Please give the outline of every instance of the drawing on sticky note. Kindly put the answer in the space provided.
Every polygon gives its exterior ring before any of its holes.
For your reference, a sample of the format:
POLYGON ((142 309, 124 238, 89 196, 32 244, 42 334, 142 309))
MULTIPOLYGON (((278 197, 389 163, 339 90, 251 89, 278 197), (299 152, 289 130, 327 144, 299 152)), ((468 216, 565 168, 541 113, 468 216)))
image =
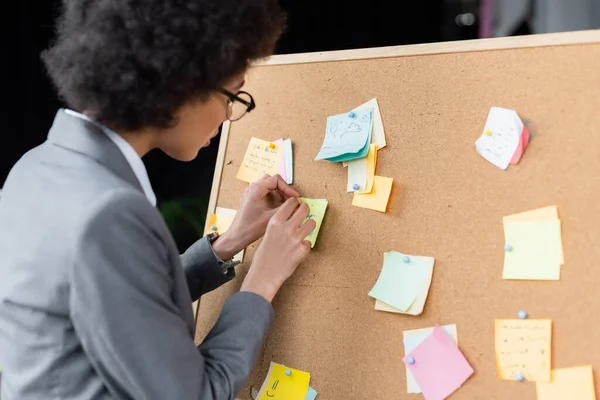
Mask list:
POLYGON ((498 378, 505 380, 516 380, 516 374, 521 373, 527 381, 550 381, 551 353, 551 320, 516 319, 512 320, 495 320, 495 346, 498 378))
POLYGON ((275 144, 274 148, 270 148, 270 142, 252 137, 251 139, 237 175, 237 179, 247 182, 252 183, 259 179, 265 174, 272 175, 279 174, 285 171, 282 140, 280 144, 275 144))
POLYGON ((367 145, 370 140, 372 129, 372 109, 364 109, 356 112, 354 117, 351 117, 346 114, 335 115, 328 118, 325 137, 320 150, 315 159, 316 160, 328 159, 338 157, 350 153, 357 153, 367 145))

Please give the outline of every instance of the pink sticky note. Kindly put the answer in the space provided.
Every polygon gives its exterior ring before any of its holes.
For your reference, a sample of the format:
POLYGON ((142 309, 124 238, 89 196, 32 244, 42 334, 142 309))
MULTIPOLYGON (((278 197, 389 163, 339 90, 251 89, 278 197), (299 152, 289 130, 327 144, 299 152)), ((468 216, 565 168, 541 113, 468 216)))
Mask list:
POLYGON ((278 166, 278 173, 282 178, 285 182, 286 180, 286 175, 285 156, 285 152, 283 149, 284 145, 283 143, 283 139, 279 139, 273 142, 278 149, 280 149, 280 158, 278 166))
POLYGON ((510 159, 510 164, 517 164, 520 160, 524 151, 527 146, 529 141, 530 135, 526 127, 523 127, 523 129, 519 143, 511 160, 510 159))
POLYGON ((436 325, 432 333, 426 338, 411 352, 405 356, 403 360, 421 389, 426 400, 443 400, 455 391, 472 375, 474 371, 457 346, 438 324, 436 325), (407 363, 409 358, 415 359, 413 364, 407 363))

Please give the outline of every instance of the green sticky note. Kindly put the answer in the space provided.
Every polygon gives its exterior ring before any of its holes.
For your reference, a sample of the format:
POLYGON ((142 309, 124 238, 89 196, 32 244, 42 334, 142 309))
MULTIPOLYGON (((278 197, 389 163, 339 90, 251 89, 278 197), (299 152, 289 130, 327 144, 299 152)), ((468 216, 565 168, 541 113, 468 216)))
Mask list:
POLYGON ((559 220, 542 220, 540 221, 529 221, 505 222, 505 244, 511 246, 512 250, 505 252, 503 279, 544 280, 560 280, 560 268, 563 256, 561 232, 561 224, 559 220))
POLYGON ((311 248, 314 247, 319 233, 328 203, 327 199, 315 199, 301 198, 302 201, 307 204, 310 208, 310 212, 306 219, 313 219, 316 223, 316 227, 306 238, 311 244, 311 248))
POLYGON ((425 281, 432 272, 432 269, 427 267, 431 264, 431 257, 412 256, 393 251, 384 254, 384 261, 380 276, 368 295, 389 305, 402 311, 407 311, 413 303, 419 294, 425 281), (405 262, 404 257, 409 257, 408 262, 405 262))

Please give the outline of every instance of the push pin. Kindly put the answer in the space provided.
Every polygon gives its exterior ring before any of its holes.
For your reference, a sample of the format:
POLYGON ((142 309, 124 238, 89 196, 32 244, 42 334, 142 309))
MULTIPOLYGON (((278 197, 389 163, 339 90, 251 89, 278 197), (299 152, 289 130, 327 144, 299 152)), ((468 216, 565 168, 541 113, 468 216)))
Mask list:
POLYGON ((268 148, 271 149, 275 149, 276 147, 274 143, 269 143, 268 148))
POLYGON ((504 250, 507 252, 511 252, 513 249, 512 245, 508 244, 507 243, 504 247, 504 250))
POLYGON ((409 263, 410 261, 410 257, 408 256, 403 256, 402 261, 405 263, 409 263))
POLYGON ((518 313, 518 318, 521 319, 525 319, 527 318, 527 314, 526 311, 522 310, 521 309, 518 313))
POLYGON ((285 372, 286 377, 287 376, 291 376, 292 373, 291 370, 287 369, 285 372))
POLYGON ((415 363, 415 359, 413 357, 409 357, 407 358, 407 362, 409 365, 413 365, 415 363))
POLYGON ((488 136, 491 136, 492 135, 492 131, 490 129, 486 129, 488 130, 485 130, 485 134, 488 136))
POLYGON ((210 227, 211 231, 217 231, 218 227, 217 229, 217 226, 213 225, 210 227))
POLYGON ((347 116, 351 118, 354 118, 355 117, 355 113, 351 111, 349 112, 348 112, 347 116))
POLYGON ((353 186, 353 190, 359 190, 360 188, 361 187, 357 184, 354 184, 353 186))
POLYGON ((521 382, 525 379, 523 374, 520 372, 519 372, 515 375, 515 379, 520 382, 521 382))

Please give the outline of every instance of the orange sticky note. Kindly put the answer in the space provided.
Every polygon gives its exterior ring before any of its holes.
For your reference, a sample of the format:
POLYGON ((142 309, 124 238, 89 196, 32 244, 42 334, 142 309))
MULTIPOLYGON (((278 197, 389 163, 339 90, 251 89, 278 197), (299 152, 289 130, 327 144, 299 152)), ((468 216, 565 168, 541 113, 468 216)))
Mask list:
POLYGON ((251 139, 241 164, 236 178, 243 181, 251 183, 256 181, 266 174, 271 175, 285 173, 285 167, 284 146, 280 145, 275 145, 280 141, 273 143, 253 137, 251 139))
POLYGON ((521 373, 527 381, 550 381, 551 353, 551 320, 519 319, 495 320, 495 344, 496 360, 498 377, 503 380, 516 380, 517 374, 521 373))
POLYGON ((392 188, 393 178, 374 176, 374 180, 372 189, 370 193, 363 194, 355 193, 353 198, 352 205, 364 208, 366 208, 382 212, 386 211, 388 202, 392 188))
POLYGON ((552 378, 552 382, 537 382, 537 400, 563 400, 567 399, 586 400, 596 400, 593 376, 593 370, 591 365, 577 367, 558 369, 554 369, 551 374, 552 378))

